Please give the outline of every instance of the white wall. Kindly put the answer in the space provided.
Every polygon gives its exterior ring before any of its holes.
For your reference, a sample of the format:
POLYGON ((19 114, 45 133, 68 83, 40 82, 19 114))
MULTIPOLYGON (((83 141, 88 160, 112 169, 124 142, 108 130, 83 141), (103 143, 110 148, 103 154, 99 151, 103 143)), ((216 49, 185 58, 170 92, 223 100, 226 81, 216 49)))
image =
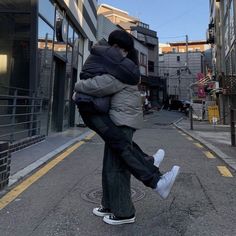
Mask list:
MULTIPOLYGON (((86 35, 89 39, 90 40, 95 42, 96 41, 96 37, 93 34, 88 24, 84 18, 83 17, 82 13, 79 9, 77 5, 75 0, 64 0, 65 3, 70 10, 77 21, 83 29, 86 35)), ((93 14, 90 6, 87 0, 83 0, 83 3, 90 16, 93 23, 96 28, 97 23, 96 19, 93 14)))

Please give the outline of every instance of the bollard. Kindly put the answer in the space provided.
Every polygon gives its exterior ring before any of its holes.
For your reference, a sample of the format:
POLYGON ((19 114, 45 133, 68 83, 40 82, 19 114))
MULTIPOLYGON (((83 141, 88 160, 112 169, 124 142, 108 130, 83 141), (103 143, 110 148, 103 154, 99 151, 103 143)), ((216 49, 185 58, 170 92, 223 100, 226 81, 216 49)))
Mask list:
POLYGON ((235 110, 233 109, 231 109, 230 112, 230 116, 231 130, 231 146, 236 146, 235 141, 235 118, 234 114, 235 110))
POLYGON ((0 191, 4 189, 4 188, 8 186, 9 179, 10 173, 10 161, 11 163, 9 149, 9 144, 8 142, 0 141, 0 191))
POLYGON ((190 129, 193 130, 193 110, 192 106, 189 107, 189 111, 190 125, 190 129))

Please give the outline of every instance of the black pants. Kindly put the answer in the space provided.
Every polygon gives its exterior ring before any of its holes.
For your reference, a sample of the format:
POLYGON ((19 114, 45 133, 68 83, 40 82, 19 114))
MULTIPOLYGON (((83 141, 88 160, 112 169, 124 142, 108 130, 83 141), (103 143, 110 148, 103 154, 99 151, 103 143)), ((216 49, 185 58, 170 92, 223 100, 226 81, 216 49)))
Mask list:
POLYGON ((116 156, 122 159, 130 173, 139 180, 145 185, 153 189, 156 187, 161 175, 158 168, 154 166, 151 162, 146 159, 147 155, 142 152, 138 145, 134 143, 132 144, 125 134, 122 131, 122 130, 113 123, 108 114, 98 114, 86 112, 80 109, 80 113, 84 122, 89 128, 93 130, 101 137, 116 156), (137 147, 135 152, 133 146, 137 147))
MULTIPOLYGON (((102 179, 102 194, 103 192, 102 198, 101 205, 106 208, 110 209, 113 214, 118 217, 129 217, 135 214, 135 208, 132 201, 131 192, 131 175, 124 161, 118 156, 112 152, 111 148, 105 143, 103 162, 102 179)), ((125 126, 121 126, 120 129, 130 141, 131 146, 132 144, 132 140, 134 131, 132 128, 125 126)))

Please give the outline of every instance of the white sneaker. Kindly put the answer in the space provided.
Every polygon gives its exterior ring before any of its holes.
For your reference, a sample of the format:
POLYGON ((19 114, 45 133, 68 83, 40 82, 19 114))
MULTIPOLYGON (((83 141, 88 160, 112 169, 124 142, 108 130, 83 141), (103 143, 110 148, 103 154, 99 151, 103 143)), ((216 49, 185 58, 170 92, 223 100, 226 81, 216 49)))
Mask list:
POLYGON ((154 165, 157 167, 159 167, 161 162, 162 162, 164 158, 165 152, 163 149, 159 149, 153 156, 154 160, 154 165))
POLYGON ((179 172, 180 167, 178 166, 173 166, 173 168, 168 172, 161 176, 161 178, 158 182, 155 191, 157 191, 162 198, 165 199, 167 198, 171 190, 174 183, 179 172))

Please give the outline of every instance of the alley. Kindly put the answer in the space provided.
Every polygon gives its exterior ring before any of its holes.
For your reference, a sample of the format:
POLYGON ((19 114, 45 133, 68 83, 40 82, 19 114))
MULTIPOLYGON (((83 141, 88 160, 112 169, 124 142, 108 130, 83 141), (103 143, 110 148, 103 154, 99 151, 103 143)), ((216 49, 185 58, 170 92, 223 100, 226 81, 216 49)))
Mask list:
POLYGON ((136 132, 135 139, 145 152, 152 154, 159 148, 165 149, 166 155, 161 167, 162 172, 168 171, 174 164, 181 165, 181 172, 171 194, 167 200, 163 200, 154 192, 146 187, 136 180, 132 178, 132 190, 136 211, 136 220, 135 224, 116 226, 105 225, 100 217, 93 216, 92 209, 100 204, 101 192, 101 175, 103 148, 103 141, 96 135, 86 139, 72 152, 62 158, 57 164, 53 165, 40 177, 37 171, 32 174, 29 186, 11 202, 0 211, 0 236, 53 236, 118 235, 122 236, 129 235, 166 235, 170 236, 181 235, 202 235, 213 236, 224 235, 229 236, 236 235, 236 214, 235 210, 236 200, 236 189, 235 172, 228 167, 219 159, 194 140, 174 127, 172 123, 178 120, 183 115, 180 113, 163 111, 145 116, 144 128, 136 132))

